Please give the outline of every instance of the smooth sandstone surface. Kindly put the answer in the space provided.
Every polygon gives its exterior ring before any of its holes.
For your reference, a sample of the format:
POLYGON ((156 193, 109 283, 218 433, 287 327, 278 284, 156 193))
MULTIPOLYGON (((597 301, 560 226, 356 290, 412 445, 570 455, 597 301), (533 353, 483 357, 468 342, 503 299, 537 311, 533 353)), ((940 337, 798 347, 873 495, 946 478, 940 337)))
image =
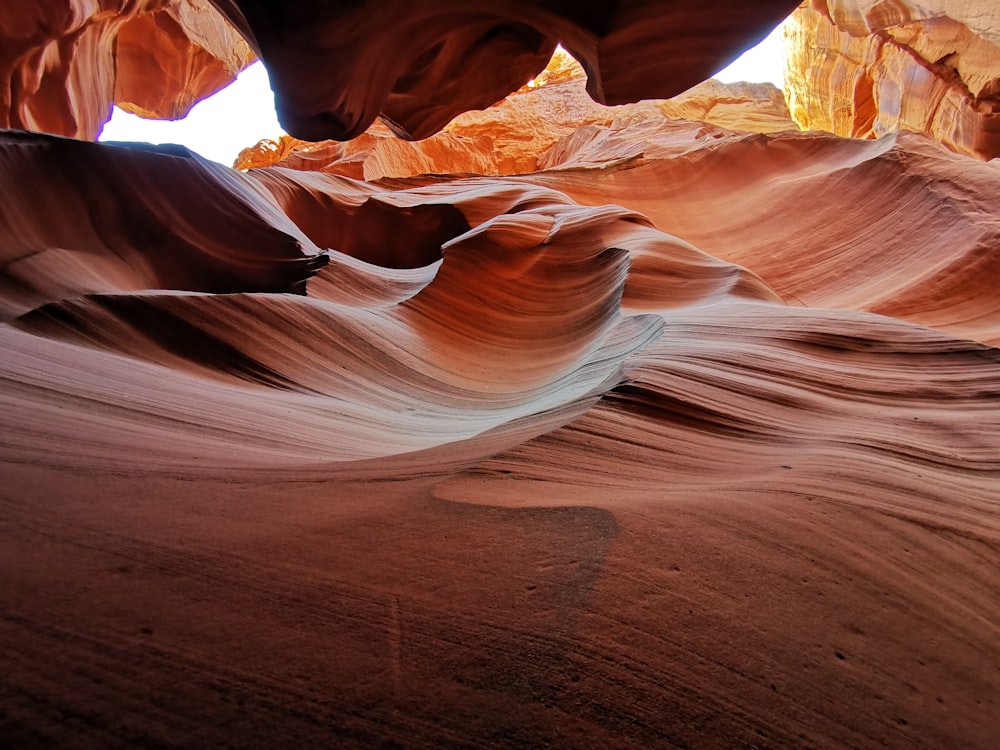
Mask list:
POLYGON ((1000 157, 1000 6, 993 3, 933 2, 872 3, 861 0, 809 0, 793 13, 786 28, 786 91, 792 116, 804 130, 824 130, 844 136, 874 138, 904 129, 929 134, 953 150, 987 160, 1000 157))
MULTIPOLYGON (((640 158, 590 140, 590 162, 519 177, 418 178, 382 185, 277 167, 237 173, 192 156, 21 135, 3 142, 4 170, 74 165, 77 172, 173 185, 184 203, 144 190, 148 206, 96 214, 67 200, 63 178, 40 183, 35 199, 65 206, 63 235, 49 222, 19 225, 23 257, 3 278, 12 299, 2 338, 4 576, 5 734, 17 744, 192 745, 296 743, 614 746, 989 747, 997 726, 997 566, 1000 561, 1000 352, 905 321, 853 311, 786 306, 760 276, 704 253, 625 207, 582 205, 568 197, 600 171, 594 190, 633 183, 652 207, 646 170, 690 169, 703 181, 737 187, 726 165, 774 161, 793 184, 834 174, 858 184, 907 157, 990 168, 915 137, 873 144, 810 135, 698 134, 693 123, 676 123, 672 145, 645 132, 617 135, 644 149, 640 158), (208 212, 198 188, 218 195, 208 212)), ((750 238, 761 195, 748 187, 714 215, 720 232, 742 210, 750 238)), ((891 295, 891 259, 869 258, 869 275, 891 295)), ((994 296, 954 284, 951 295, 989 311, 994 296)), ((795 282, 796 260, 768 265, 775 287, 795 282)), ((944 194, 931 224, 962 226, 944 194)), ((836 297, 836 278, 819 271, 810 285, 836 297)))
POLYGON ((733 132, 705 126, 648 122, 623 128, 584 128, 549 151, 547 169, 525 178, 535 183, 556 187, 586 204, 618 203, 647 215, 656 225, 714 255, 754 270, 789 304, 874 311, 995 345, 1000 342, 1000 305, 993 291, 1000 280, 1000 228, 994 196, 1000 193, 1000 161, 984 163, 951 153, 925 136, 903 132, 874 141, 847 140, 816 132, 767 135, 733 132))
POLYGON ((251 48, 207 0, 99 0, 59 0, 42 2, 5 2, 0 10, 3 45, 0 49, 0 127, 41 131, 89 140, 95 139, 110 116, 112 104, 147 118, 176 119, 185 116, 195 103, 229 84, 254 58, 251 48))
MULTIPOLYGON (((641 102, 597 116, 578 71, 561 61, 500 106, 467 114, 427 141, 401 142, 376 125, 348 143, 280 141, 240 172, 178 148, 97 144, 40 133, 3 131, 0 149, 0 746, 105 748, 238 747, 993 748, 1000 731, 1000 459, 999 161, 981 162, 913 132, 862 141, 783 127, 769 90, 705 83, 680 100, 641 102)), ((296 5, 259 3, 278 29, 297 28, 296 5)), ((230 4, 227 23, 249 35, 248 20, 230 4)))

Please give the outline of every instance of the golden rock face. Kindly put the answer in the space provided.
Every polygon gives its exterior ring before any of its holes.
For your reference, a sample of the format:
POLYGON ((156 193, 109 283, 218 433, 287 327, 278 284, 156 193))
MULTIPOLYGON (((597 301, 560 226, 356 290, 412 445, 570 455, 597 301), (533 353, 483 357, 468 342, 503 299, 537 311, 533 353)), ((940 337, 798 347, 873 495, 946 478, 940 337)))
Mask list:
POLYGON ((819 129, 850 137, 872 138, 903 130, 927 133, 956 151, 988 160, 1000 155, 1000 38, 995 30, 1000 26, 1000 8, 950 2, 937 10, 924 4, 877 3, 843 0, 839 2, 808 2, 793 13, 786 29, 786 91, 792 116, 803 129, 819 129))

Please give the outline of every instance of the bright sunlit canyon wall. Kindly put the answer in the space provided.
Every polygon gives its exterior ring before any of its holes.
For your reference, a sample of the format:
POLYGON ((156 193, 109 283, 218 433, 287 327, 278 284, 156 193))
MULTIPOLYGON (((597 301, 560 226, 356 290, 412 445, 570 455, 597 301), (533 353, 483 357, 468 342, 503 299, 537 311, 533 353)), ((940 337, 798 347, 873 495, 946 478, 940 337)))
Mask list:
POLYGON ((640 2, 286 2, 266 0, 47 0, 0 7, 0 186, 0 672, 0 745, 13 747, 994 748, 1000 732, 1000 285, 999 9, 989 1, 640 2), (114 104, 146 117, 178 118, 258 57, 267 66, 286 137, 246 146, 232 169, 177 146, 93 143, 114 104), (708 79, 787 17, 787 88, 708 79))
POLYGON ((875 138, 901 130, 924 132, 958 152, 989 160, 1000 155, 1000 8, 994 3, 958 0, 934 2, 873 2, 869 0, 812 0, 794 12, 786 31, 788 44, 786 87, 793 116, 803 129, 819 129, 850 137, 875 138))

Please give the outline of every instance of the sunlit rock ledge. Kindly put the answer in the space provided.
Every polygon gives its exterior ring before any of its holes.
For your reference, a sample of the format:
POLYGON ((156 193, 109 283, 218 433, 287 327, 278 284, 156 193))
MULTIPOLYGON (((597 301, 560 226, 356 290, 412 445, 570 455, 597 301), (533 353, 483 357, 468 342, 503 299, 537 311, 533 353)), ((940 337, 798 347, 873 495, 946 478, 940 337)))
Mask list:
POLYGON ((586 92, 586 74, 581 65, 563 50, 557 50, 541 74, 490 108, 460 114, 439 133, 417 142, 398 140, 387 127, 378 122, 362 135, 347 142, 325 141, 314 143, 284 136, 276 140, 264 140, 242 152, 233 166, 239 170, 272 165, 342 175, 372 181, 390 177, 398 178, 426 174, 460 174, 507 175, 532 173, 549 159, 549 150, 584 126, 623 127, 648 120, 685 119, 756 132, 775 132, 798 129, 790 117, 782 92, 772 84, 723 84, 712 78, 669 100, 651 100, 611 107, 596 104, 586 92))

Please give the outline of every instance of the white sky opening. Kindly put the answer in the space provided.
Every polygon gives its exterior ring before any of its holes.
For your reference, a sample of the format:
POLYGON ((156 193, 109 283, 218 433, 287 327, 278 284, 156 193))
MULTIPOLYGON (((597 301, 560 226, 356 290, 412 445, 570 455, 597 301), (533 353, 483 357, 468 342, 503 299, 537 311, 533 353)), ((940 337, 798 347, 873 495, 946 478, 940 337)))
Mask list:
MULTIPOLYGON (((211 97, 199 102, 183 120, 171 121, 145 120, 115 107, 110 120, 99 137, 99 141, 134 141, 154 143, 180 143, 209 159, 230 166, 241 150, 266 138, 275 139, 285 133, 276 119, 267 73, 258 61, 241 73, 237 80, 211 97)), ((784 60, 782 45, 782 27, 778 26, 758 45, 748 50, 731 64, 713 76, 723 82, 771 82, 783 88, 784 60)))

